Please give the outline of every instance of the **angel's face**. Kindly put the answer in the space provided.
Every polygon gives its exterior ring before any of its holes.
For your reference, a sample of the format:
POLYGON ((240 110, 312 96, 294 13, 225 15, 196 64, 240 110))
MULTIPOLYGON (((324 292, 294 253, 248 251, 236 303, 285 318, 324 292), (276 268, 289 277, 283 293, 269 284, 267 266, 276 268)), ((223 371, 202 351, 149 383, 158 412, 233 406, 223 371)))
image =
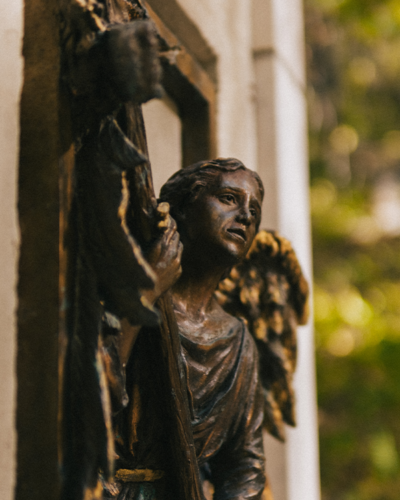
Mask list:
POLYGON ((222 172, 217 182, 209 188, 204 189, 196 200, 190 205, 185 216, 185 230, 190 248, 196 245, 196 250, 206 252, 213 258, 219 261, 225 259, 228 266, 244 257, 249 249, 255 236, 260 222, 262 198, 258 184, 250 172, 242 169, 232 172, 222 172))

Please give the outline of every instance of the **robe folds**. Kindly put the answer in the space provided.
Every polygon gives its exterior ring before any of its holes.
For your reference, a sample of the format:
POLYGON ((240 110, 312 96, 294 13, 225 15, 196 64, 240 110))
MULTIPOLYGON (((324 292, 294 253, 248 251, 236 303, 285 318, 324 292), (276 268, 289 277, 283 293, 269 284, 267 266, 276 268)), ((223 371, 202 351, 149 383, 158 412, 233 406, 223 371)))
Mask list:
MULTIPOLYGON (((182 364, 186 379, 195 447, 202 478, 214 484, 214 500, 260 500, 265 482, 265 463, 262 438, 263 406, 262 386, 259 379, 257 347, 242 320, 237 320, 229 331, 207 343, 201 343, 180 331, 182 364)), ((105 497, 121 500, 161 500, 173 498, 173 485, 168 481, 172 474, 170 443, 168 437, 168 415, 165 411, 165 381, 157 365, 157 330, 143 329, 140 333, 128 366, 126 376, 126 387, 130 400, 128 406, 115 416, 117 469, 162 471, 164 478, 153 482, 115 482, 106 486, 105 497)))

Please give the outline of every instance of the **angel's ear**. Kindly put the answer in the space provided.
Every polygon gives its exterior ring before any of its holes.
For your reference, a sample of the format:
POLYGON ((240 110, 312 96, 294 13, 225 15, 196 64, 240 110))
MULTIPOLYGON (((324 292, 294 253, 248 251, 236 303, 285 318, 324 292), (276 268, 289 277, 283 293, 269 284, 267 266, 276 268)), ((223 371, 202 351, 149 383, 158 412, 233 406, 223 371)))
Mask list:
POLYGON ((193 190, 187 198, 183 200, 177 205, 173 208, 173 217, 178 221, 186 222, 188 218, 187 212, 190 208, 192 204, 196 201, 201 190, 202 186, 194 186, 193 190))
POLYGON ((181 202, 175 205, 171 214, 176 221, 178 225, 178 230, 181 236, 185 233, 185 229, 190 225, 191 210, 194 203, 198 200, 199 196, 203 190, 205 186, 199 184, 194 186, 193 187, 190 193, 186 191, 186 196, 182 196, 180 201, 181 202))

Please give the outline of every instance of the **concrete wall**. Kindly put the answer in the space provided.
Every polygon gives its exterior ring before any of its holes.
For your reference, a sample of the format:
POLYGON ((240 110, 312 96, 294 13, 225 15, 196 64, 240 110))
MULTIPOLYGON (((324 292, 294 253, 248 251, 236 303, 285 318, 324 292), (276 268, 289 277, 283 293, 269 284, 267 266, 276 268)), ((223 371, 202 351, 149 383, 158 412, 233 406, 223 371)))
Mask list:
POLYGON ((23 72, 22 44, 23 28, 23 0, 0 0, 0 17, 2 21, 0 28, 0 184, 0 274, 1 278, 0 297, 0 315, 1 319, 0 336, 0 399, 1 403, 0 418, 0 494, 1 500, 11 500, 14 496, 16 436, 15 429, 15 393, 16 389, 15 370, 16 340, 16 321, 15 314, 17 302, 16 293, 17 269, 19 234, 17 220, 17 177, 19 153, 19 118, 20 100, 23 72))

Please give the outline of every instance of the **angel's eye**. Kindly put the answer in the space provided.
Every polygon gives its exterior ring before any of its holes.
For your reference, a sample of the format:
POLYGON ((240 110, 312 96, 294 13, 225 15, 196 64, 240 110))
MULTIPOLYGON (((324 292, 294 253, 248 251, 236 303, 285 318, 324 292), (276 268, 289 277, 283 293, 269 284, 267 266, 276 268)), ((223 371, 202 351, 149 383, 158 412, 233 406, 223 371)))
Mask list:
POLYGON ((236 201, 235 197, 231 194, 225 194, 220 196, 221 201, 228 203, 234 203, 236 201))

